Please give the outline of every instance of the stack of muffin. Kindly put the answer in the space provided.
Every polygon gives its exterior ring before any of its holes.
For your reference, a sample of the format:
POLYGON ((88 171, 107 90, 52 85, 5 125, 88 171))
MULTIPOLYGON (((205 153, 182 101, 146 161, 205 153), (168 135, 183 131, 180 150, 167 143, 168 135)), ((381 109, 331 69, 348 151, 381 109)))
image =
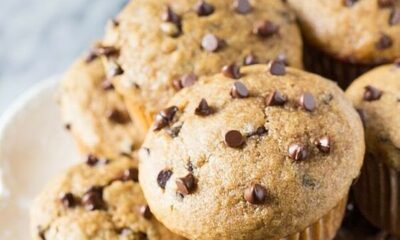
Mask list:
POLYGON ((66 129, 73 135, 82 154, 82 163, 69 169, 48 184, 33 204, 31 218, 33 239, 232 239, 287 239, 318 240, 341 239, 398 239, 400 233, 400 62, 394 59, 400 57, 400 0, 133 0, 107 27, 105 37, 93 46, 89 54, 75 61, 61 82, 60 105, 66 129), (354 79, 346 94, 340 89, 348 86, 354 79), (364 72, 383 64, 358 78, 364 72))

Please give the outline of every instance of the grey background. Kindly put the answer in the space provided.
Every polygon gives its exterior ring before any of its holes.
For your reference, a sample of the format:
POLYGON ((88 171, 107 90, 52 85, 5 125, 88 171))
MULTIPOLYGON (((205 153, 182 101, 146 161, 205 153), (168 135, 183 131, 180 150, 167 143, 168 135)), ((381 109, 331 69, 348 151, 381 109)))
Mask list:
POLYGON ((7 106, 28 88, 54 74, 62 73, 74 59, 86 50, 94 40, 102 36, 106 22, 120 11, 128 0, 0 0, 0 116, 7 106))

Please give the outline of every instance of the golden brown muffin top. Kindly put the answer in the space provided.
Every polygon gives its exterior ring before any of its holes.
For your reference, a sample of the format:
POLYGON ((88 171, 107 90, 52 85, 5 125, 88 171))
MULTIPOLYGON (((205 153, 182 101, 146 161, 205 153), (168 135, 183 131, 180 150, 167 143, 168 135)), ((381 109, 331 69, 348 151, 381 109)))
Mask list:
POLYGON ((92 161, 77 165, 67 170, 48 184, 42 192, 36 199, 31 210, 31 223, 32 237, 39 240, 50 239, 80 239, 103 240, 164 240, 182 239, 169 231, 153 217, 147 205, 138 182, 137 161, 123 158, 108 162, 103 159, 92 156, 90 157, 99 159, 96 163, 92 161))
POLYGON ((372 70, 363 75, 353 82, 346 92, 346 94, 352 101, 354 105, 360 112, 364 120, 367 149, 368 153, 374 155, 377 159, 385 161, 388 165, 398 170, 400 170, 400 80, 400 64, 391 64, 379 67, 372 70))
POLYGON ((307 39, 321 50, 330 54, 339 59, 355 63, 369 64, 373 64, 391 61, 400 56, 400 0, 288 0, 289 5, 294 9, 297 14, 307 39))
POLYGON ((114 45, 120 48, 120 55, 117 60, 124 71, 122 77, 115 80, 116 88, 124 94, 137 94, 141 98, 146 110, 155 113, 160 110, 177 90, 191 85, 200 76, 218 73, 223 66, 235 63, 239 65, 258 62, 262 63, 279 58, 294 67, 302 68, 302 44, 299 31, 293 13, 279 0, 252 0, 248 1, 216 0, 199 1, 195 0, 136 0, 131 1, 110 27, 104 41, 108 45, 114 45))
POLYGON ((354 178, 358 177, 364 154, 364 139, 361 120, 343 93, 334 83, 315 75, 291 68, 286 68, 279 62, 273 62, 269 67, 262 65, 242 67, 238 81, 220 74, 202 78, 197 84, 178 93, 169 103, 169 107, 157 114, 153 129, 148 134, 140 152, 139 177, 145 196, 156 217, 173 231, 194 239, 278 239, 302 230, 322 217, 345 197, 354 178))

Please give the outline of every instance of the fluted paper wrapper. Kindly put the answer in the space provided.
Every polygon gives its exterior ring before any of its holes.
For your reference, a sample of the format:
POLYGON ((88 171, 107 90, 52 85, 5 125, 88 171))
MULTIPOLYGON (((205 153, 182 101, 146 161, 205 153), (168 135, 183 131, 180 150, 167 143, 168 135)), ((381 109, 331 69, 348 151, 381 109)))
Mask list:
POLYGON ((336 234, 339 229, 344 216, 345 211, 347 202, 347 196, 337 204, 338 205, 321 218, 318 221, 299 233, 293 234, 285 238, 280 240, 330 240, 334 238, 336 234))
POLYGON ((400 203, 399 199, 400 193, 400 173, 386 165, 385 163, 373 158, 367 157, 364 164, 361 175, 354 187, 355 200, 357 205, 362 213, 371 223, 384 230, 400 237, 400 203))
POLYGON ((332 57, 325 53, 316 49, 309 45, 305 44, 304 49, 304 63, 306 70, 320 75, 324 77, 332 80, 338 83, 338 84, 342 89, 346 89, 355 79, 361 75, 374 67, 373 65, 368 65, 354 64, 347 62, 342 61, 332 57))

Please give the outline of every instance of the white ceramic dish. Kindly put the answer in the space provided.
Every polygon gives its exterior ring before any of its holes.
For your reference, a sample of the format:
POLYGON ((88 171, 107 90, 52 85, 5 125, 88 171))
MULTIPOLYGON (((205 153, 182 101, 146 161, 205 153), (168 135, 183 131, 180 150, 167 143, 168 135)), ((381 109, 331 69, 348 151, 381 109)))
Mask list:
POLYGON ((60 119, 55 97, 59 77, 54 77, 37 85, 27 92, 12 105, 0 118, 0 240, 29 240, 29 207, 34 197, 43 187, 50 178, 56 175, 63 169, 73 164, 78 158, 78 153, 71 138, 64 129, 60 119))

